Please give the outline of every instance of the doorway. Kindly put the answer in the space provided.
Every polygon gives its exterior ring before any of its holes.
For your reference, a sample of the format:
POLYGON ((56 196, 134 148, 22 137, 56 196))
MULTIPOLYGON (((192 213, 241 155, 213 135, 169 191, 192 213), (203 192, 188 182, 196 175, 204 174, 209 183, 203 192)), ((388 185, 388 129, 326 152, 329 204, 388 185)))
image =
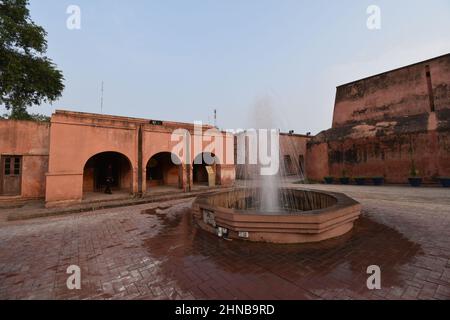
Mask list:
POLYGON ((22 166, 22 156, 5 155, 1 157, 1 174, 0 195, 13 196, 21 195, 22 166))

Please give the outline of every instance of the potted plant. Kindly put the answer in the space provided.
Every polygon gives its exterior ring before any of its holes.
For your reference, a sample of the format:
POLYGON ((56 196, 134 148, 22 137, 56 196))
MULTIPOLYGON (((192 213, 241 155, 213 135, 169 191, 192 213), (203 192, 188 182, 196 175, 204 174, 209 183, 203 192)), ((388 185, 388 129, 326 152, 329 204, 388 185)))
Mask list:
POLYGON ((330 176, 326 176, 328 177, 324 177, 324 180, 326 184, 333 184, 334 180, 334 177, 330 176))
POLYGON ((351 178, 347 177, 347 173, 345 169, 342 171, 342 175, 340 179, 339 179, 341 184, 344 185, 348 185, 350 183, 350 179, 351 178))
POLYGON ((356 184, 361 186, 366 184, 366 177, 355 177, 354 179, 356 183, 356 184))
POLYGON ((416 168, 415 165, 415 164, 413 160, 410 173, 409 182, 412 187, 420 187, 422 183, 422 177, 418 176, 419 173, 416 168))
POLYGON ((439 180, 442 186, 446 188, 449 188, 450 186, 450 177, 439 177, 439 180))
POLYGON ((384 177, 382 176, 374 176, 373 178, 372 176, 372 181, 375 186, 380 186, 384 184, 384 177))

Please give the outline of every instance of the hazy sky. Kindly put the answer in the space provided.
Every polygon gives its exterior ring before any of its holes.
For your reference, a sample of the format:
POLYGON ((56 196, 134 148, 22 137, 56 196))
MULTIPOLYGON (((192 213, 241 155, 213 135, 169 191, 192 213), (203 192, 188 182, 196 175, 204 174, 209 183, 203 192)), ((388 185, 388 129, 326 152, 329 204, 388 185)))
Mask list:
POLYGON ((178 0, 142 0, 122 1, 100 0, 31 0, 31 12, 33 20, 48 31, 49 55, 64 73, 66 88, 61 99, 53 104, 32 108, 32 112, 51 114, 55 108, 100 113, 100 83, 105 82, 104 107, 103 112, 109 114, 188 122, 212 120, 213 108, 218 109, 218 125, 222 128, 243 128, 253 126, 252 115, 270 120, 283 130, 293 129, 300 134, 309 131, 316 133, 331 126, 336 86, 360 78, 450 52, 450 0, 387 0, 383 1, 347 0, 334 1, 270 0, 178 0), (366 8, 373 3, 381 8, 381 30, 369 30, 366 25, 367 17, 366 8), (81 9, 81 30, 69 30, 66 26, 67 15, 66 10, 69 5, 78 5, 81 9), (260 105, 271 105, 272 111, 267 113, 260 105))

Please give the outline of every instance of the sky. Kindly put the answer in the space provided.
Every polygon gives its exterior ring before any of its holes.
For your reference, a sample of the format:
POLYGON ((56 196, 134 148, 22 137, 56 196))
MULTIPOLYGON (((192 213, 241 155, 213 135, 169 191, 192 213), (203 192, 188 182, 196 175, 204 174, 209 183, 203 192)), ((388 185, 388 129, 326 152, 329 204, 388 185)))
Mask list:
POLYGON ((213 110, 217 109, 217 125, 224 129, 250 128, 268 124, 284 131, 293 130, 297 133, 311 132, 315 134, 331 127, 336 86, 355 80, 450 52, 450 1, 446 0, 368 0, 313 1, 293 0, 141 0, 123 1, 101 0, 29 0, 32 19, 48 31, 48 55, 64 73, 65 89, 61 98, 54 103, 33 107, 30 111, 49 115, 56 109, 110 114, 161 120, 213 123, 213 110), (69 30, 65 23, 70 16, 66 11, 69 5, 77 5, 81 11, 81 29, 69 30), (380 8, 381 29, 371 30, 367 27, 367 7, 374 4, 380 8), (101 111, 101 84, 104 80, 104 103, 101 111))

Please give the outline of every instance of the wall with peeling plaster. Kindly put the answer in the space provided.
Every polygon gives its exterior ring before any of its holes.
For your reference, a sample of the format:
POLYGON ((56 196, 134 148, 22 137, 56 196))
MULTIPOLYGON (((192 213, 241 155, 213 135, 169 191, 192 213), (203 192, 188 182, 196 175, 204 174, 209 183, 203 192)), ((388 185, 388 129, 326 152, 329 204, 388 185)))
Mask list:
POLYGON ((413 165, 424 178, 426 183, 435 183, 437 177, 450 176, 450 54, 347 84, 337 88, 336 98, 332 128, 319 134, 308 143, 307 160, 308 179, 321 180, 326 176, 341 177, 344 173, 348 176, 384 176, 388 183, 406 183, 413 165))

